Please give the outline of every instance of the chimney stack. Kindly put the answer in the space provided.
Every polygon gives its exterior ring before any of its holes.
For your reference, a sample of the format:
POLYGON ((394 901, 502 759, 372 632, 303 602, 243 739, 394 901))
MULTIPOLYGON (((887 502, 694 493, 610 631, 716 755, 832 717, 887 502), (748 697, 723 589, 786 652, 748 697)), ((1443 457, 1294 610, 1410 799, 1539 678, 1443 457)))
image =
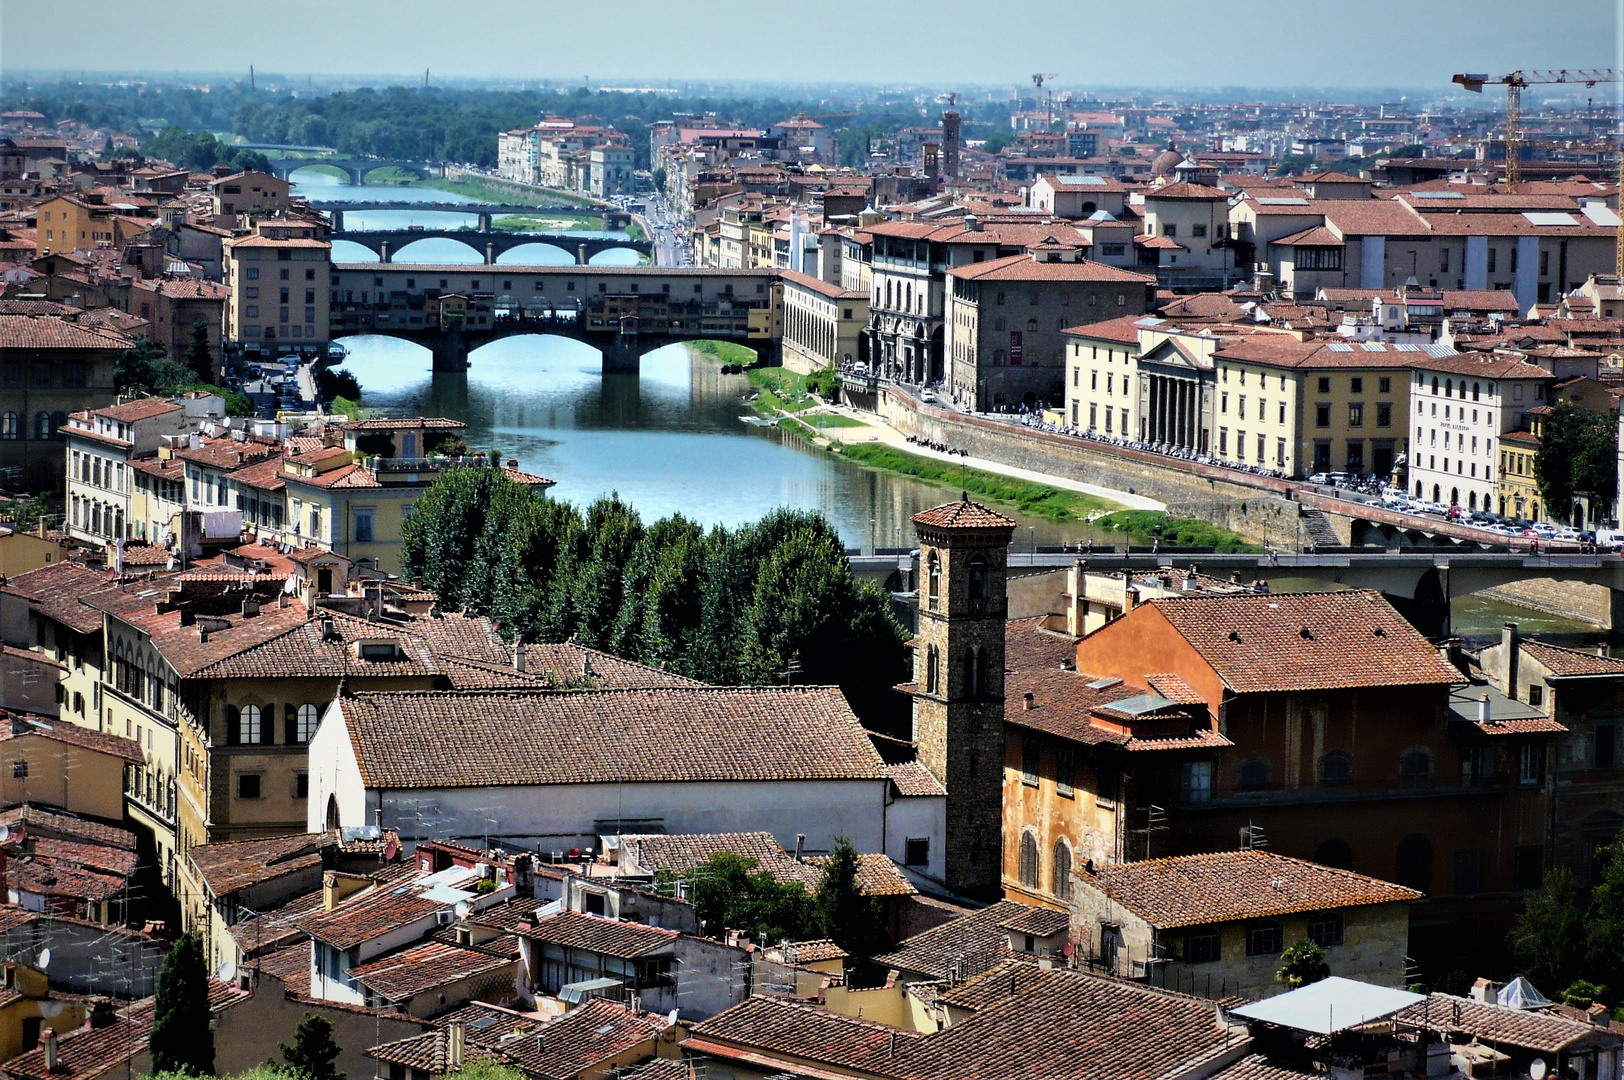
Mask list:
POLYGON ((50 1073, 57 1072, 60 1066, 58 1048, 58 1038, 55 1029, 47 1028, 42 1037, 46 1070, 50 1073))
POLYGON ((1520 638, 1518 624, 1514 621, 1505 621, 1502 630, 1502 649, 1504 657, 1505 684, 1501 689, 1511 699, 1521 699, 1518 690, 1518 680, 1520 661, 1520 638))
POLYGON ((446 1059, 448 1071, 460 1069, 464 1065, 465 1047, 465 1027, 463 1022, 457 1021, 448 1024, 446 1059))
POLYGON ((513 884, 516 897, 524 899, 534 899, 534 883, 532 857, 529 853, 519 853, 514 856, 513 863, 513 884))
POLYGON ((522 674, 526 672, 526 660, 523 637, 516 635, 513 648, 513 666, 515 671, 522 674))
POLYGON ((1034 696, 1032 692, 1026 692, 1023 696, 1023 711, 1031 711, 1034 706, 1034 696))
POLYGON ((805 834, 797 834, 795 852, 794 858, 798 862, 802 860, 806 838, 805 834))
POLYGON ((1489 695, 1486 691, 1480 697, 1478 704, 1478 722, 1483 723, 1489 723, 1491 716, 1491 707, 1489 695))

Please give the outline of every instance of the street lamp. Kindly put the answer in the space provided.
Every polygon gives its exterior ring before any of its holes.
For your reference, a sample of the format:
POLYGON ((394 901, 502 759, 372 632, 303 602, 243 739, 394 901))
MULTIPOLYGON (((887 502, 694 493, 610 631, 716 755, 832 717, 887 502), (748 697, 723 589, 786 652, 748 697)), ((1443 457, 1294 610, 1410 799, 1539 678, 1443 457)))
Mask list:
POLYGON ((1029 525, 1030 550, 1029 561, 1029 565, 1035 565, 1035 526, 1029 525))

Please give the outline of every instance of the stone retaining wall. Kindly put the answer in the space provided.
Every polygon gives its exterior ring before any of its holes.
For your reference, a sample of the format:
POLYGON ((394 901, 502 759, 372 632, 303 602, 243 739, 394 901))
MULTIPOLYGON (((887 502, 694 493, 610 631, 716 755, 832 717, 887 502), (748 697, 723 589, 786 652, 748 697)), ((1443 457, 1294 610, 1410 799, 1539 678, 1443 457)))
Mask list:
POLYGON ((1600 628, 1613 629, 1612 592, 1605 586, 1581 582, 1550 579, 1526 579, 1483 590, 1478 594, 1543 613, 1590 622, 1600 628))

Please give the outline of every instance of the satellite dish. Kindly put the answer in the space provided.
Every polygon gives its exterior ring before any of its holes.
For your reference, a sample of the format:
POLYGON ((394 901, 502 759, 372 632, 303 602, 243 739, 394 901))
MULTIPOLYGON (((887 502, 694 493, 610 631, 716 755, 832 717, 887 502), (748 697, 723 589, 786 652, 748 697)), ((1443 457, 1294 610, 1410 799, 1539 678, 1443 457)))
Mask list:
POLYGON ((464 901, 460 901, 454 905, 454 912, 459 919, 465 919, 472 910, 468 902, 464 901))
POLYGON ((678 1009, 674 1009, 669 1012, 667 1018, 668 1024, 675 1025, 678 1020, 678 1009))
POLYGON ((36 964, 39 969, 43 971, 48 969, 52 958, 51 948, 47 947, 41 950, 37 957, 36 964))
POLYGON ((2 844, 9 841, 11 834, 10 826, 5 825, 0 825, 0 844, 2 844))
POLYGON ((228 960, 221 965, 216 974, 218 981, 229 983, 234 982, 237 970, 237 967, 234 961, 228 960))
POLYGON ((1529 1069, 1529 1074, 1532 1080, 1544 1080, 1548 1073, 1548 1067, 1544 1059, 1536 1057, 1531 1063, 1529 1069))

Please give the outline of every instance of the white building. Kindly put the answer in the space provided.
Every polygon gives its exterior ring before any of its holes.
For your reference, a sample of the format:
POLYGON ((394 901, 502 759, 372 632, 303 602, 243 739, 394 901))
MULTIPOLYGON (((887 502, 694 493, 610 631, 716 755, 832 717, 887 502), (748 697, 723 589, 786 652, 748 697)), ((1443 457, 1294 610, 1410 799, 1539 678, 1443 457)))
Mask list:
POLYGON ((1505 434, 1526 428, 1526 412, 1547 402, 1546 387, 1552 377, 1543 369, 1517 357, 1467 353, 1433 356, 1418 350, 1410 384, 1409 489, 1413 496, 1465 509, 1499 509, 1496 501, 1500 439, 1505 434))
POLYGON ((804 851, 826 852, 843 836, 860 852, 891 854, 923 878, 942 879, 945 800, 940 789, 899 777, 882 761, 837 687, 681 687, 635 690, 365 694, 335 698, 311 744, 309 819, 312 828, 371 825, 397 830, 404 843, 439 837, 484 837, 507 846, 546 851, 597 848, 601 837, 629 833, 729 833, 767 830, 789 849, 804 835, 804 851))
POLYGON ((155 454, 163 439, 193 430, 205 419, 222 419, 225 402, 216 395, 200 395, 177 400, 153 397, 140 398, 84 413, 74 413, 62 431, 66 439, 66 529, 75 540, 96 544, 132 538, 132 499, 136 486, 132 460, 155 454))

